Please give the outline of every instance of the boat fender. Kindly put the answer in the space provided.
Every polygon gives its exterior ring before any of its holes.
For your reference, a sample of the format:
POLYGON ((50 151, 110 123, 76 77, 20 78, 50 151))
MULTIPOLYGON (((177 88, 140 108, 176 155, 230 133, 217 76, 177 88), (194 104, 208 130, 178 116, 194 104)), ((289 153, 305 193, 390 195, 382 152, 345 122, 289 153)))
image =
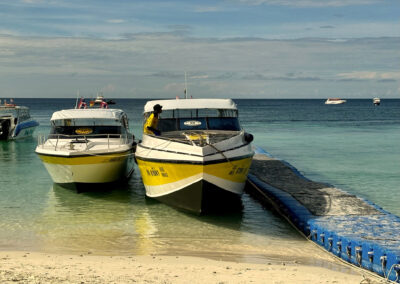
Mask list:
POLYGON ((244 135, 244 139, 247 143, 251 143, 252 142, 254 138, 252 134, 245 132, 244 135))

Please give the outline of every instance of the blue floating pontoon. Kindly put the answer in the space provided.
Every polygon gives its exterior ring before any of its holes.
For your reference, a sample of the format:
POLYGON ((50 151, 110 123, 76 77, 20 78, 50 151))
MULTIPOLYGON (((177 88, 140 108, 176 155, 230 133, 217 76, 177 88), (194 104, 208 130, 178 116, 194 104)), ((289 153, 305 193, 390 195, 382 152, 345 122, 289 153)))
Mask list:
POLYGON ((275 158, 259 147, 254 157, 249 176, 249 182, 251 186, 247 190, 260 201, 271 205, 308 238, 322 247, 329 252, 349 263, 376 273, 387 279, 400 283, 400 218, 386 211, 369 201, 327 184, 312 181, 303 176, 298 170, 286 162, 275 158))

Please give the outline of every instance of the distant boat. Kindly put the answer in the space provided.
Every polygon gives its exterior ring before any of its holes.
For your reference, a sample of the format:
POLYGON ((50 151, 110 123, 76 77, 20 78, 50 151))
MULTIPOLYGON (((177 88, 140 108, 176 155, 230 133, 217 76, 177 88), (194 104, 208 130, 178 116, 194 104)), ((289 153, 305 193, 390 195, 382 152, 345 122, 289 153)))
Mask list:
POLYGON ((15 105, 11 99, 11 103, 4 102, 4 105, 0 105, 0 140, 13 140, 26 137, 31 136, 35 129, 39 124, 38 122, 34 120, 30 117, 29 108, 24 106, 19 106, 15 105))
POLYGON ((339 104, 343 104, 347 102, 346 100, 338 98, 328 98, 325 102, 325 104, 335 104, 333 105, 339 104))
POLYGON ((379 104, 380 106, 380 98, 373 98, 373 104, 378 106, 379 104))
POLYGON ((96 99, 92 100, 89 102, 89 106, 92 108, 108 108, 108 101, 107 103, 104 99, 104 96, 100 95, 97 95, 96 99))

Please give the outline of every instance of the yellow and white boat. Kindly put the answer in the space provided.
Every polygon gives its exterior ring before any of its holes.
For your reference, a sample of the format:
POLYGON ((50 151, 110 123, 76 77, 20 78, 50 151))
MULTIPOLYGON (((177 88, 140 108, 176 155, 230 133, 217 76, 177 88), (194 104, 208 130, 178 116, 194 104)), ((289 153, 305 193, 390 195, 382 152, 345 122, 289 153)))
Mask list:
POLYGON ((122 110, 116 109, 107 109, 96 108, 92 109, 71 109, 58 111, 53 114, 51 118, 51 132, 46 140, 45 137, 40 136, 38 145, 35 151, 39 156, 46 168, 55 183, 63 185, 72 185, 78 189, 77 186, 84 185, 110 183, 129 177, 133 170, 133 162, 134 141, 133 137, 129 132, 127 115, 122 110))
POLYGON ((146 195, 178 208, 194 212, 200 214, 209 212, 222 211, 233 204, 241 204, 240 197, 243 191, 254 152, 250 144, 253 138, 251 134, 247 134, 240 126, 238 119, 238 111, 235 103, 229 99, 180 99, 175 100, 168 100, 148 101, 144 108, 145 121, 150 115, 154 105, 160 104, 163 111, 159 119, 157 128, 161 131, 161 135, 157 136, 143 133, 142 141, 138 144, 135 156, 139 167, 146 190, 146 195))

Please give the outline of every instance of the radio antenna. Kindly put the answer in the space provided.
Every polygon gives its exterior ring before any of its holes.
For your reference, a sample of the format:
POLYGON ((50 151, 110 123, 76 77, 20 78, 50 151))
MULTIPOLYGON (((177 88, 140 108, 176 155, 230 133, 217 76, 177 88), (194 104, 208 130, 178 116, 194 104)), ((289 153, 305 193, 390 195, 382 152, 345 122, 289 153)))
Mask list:
POLYGON ((185 70, 185 90, 184 88, 185 99, 187 99, 187 74, 185 70))

